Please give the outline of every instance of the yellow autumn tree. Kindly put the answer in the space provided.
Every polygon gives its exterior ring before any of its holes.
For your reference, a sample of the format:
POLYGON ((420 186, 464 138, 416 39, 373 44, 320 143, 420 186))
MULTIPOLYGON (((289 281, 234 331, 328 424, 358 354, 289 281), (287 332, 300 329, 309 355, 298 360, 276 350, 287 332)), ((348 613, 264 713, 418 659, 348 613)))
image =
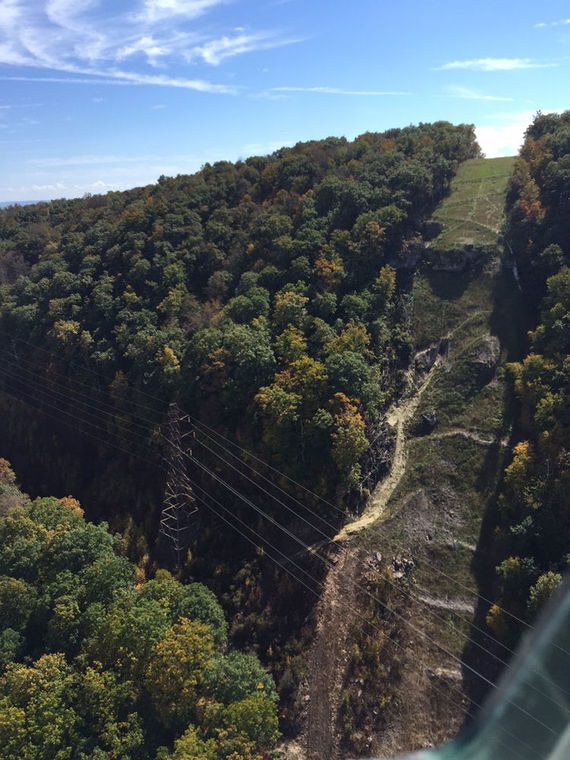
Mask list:
POLYGON ((182 617, 178 623, 174 624, 155 647, 146 672, 147 688, 156 713, 163 725, 175 728, 183 728, 187 725, 195 710, 199 687, 205 669, 212 659, 215 651, 213 638, 209 626, 182 617))
POLYGON ((314 264, 314 270, 317 278, 323 289, 332 292, 336 291, 343 280, 345 276, 344 263, 339 253, 323 250, 319 255, 314 264))
POLYGON ((331 435, 332 443, 332 457, 346 484, 353 486, 357 484, 360 476, 360 466, 357 462, 369 445, 365 432, 365 423, 355 404, 342 393, 335 393, 331 403, 335 428, 331 435))

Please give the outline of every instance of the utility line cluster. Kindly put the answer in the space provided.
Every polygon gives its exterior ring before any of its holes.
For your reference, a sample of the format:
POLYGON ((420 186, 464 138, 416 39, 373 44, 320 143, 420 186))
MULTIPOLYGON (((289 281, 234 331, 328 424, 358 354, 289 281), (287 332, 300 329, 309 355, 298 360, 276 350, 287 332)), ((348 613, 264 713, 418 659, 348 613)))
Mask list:
MULTIPOLYGON (((262 469, 302 492, 313 502, 317 500, 329 510, 344 517, 343 511, 197 419, 192 417, 195 445, 217 462, 217 468, 245 479, 249 485, 268 497, 322 539, 316 547, 308 544, 294 531, 279 521, 205 463, 198 453, 186 451, 171 429, 161 436, 172 452, 176 454, 172 472, 199 503, 257 548, 262 548, 267 557, 317 598, 323 584, 289 554, 284 552, 255 530, 188 475, 184 462, 189 463, 296 544, 303 554, 309 552, 330 569, 334 566, 324 549, 340 545, 334 538, 338 526, 305 506, 302 502, 263 473, 262 469)), ((98 442, 156 467, 156 460, 149 445, 149 431, 156 429, 156 422, 164 400, 139 390, 137 400, 130 398, 131 412, 129 421, 118 415, 115 406, 93 396, 92 386, 74 377, 67 376, 65 390, 61 389, 48 371, 42 378, 37 369, 37 362, 31 362, 22 355, 19 344, 33 346, 22 339, 12 339, 12 350, 0 348, 0 375, 6 393, 66 424, 98 442), (141 446, 131 452, 123 446, 125 436, 141 446)), ((366 587, 347 575, 347 580, 356 593, 364 594, 410 630, 435 647, 452 662, 468 670, 493 689, 495 684, 440 644, 398 611, 390 608, 366 587)), ((396 590, 423 608, 422 620, 428 620, 427 616, 449 624, 424 602, 398 584, 396 590)), ((474 597, 488 603, 493 602, 425 560, 424 564, 474 597)), ((487 655, 508 668, 509 663, 479 642, 472 642, 487 655)), ((482 628, 473 627, 509 655, 512 651, 482 628)), ((346 609, 381 634, 380 628, 351 607, 346 609)), ((537 721, 547 732, 553 730, 522 707, 517 706, 529 720, 537 721)), ((464 694, 453 684, 450 688, 458 694, 457 703, 463 713, 464 694)), ((81 371, 97 377, 104 388, 105 381, 94 369, 81 367, 81 371)), ((528 628, 533 626, 503 608, 502 612, 528 628)), ((51 352, 32 346, 48 360, 57 358, 51 352)), ((555 701, 551 695, 538 690, 541 697, 555 701)), ((465 623, 471 623, 453 610, 449 610, 465 623)), ((393 645, 403 650, 399 641, 392 639, 393 645)), ((510 741, 520 742, 517 736, 509 736, 510 741)), ((385 574, 385 579, 394 586, 394 581, 385 574)), ((472 707, 481 706, 472 700, 472 707)), ((436 692, 442 690, 432 684, 436 692)))

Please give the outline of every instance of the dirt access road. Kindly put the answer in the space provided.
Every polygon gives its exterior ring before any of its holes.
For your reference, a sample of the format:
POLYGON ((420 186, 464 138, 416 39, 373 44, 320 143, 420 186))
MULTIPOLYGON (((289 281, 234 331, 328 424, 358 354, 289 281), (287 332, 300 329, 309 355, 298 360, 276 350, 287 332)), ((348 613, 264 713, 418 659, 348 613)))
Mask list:
POLYGON ((368 527, 381 518, 391 497, 406 471, 407 445, 406 426, 416 412, 423 394, 430 384, 438 367, 442 363, 439 355, 418 388, 414 389, 414 379, 411 371, 408 378, 409 389, 405 399, 391 408, 388 413, 386 419, 389 425, 396 430, 395 445, 391 469, 388 475, 376 486, 367 502, 365 509, 361 516, 354 521, 344 526, 335 537, 333 541, 345 541, 352 535, 368 527))

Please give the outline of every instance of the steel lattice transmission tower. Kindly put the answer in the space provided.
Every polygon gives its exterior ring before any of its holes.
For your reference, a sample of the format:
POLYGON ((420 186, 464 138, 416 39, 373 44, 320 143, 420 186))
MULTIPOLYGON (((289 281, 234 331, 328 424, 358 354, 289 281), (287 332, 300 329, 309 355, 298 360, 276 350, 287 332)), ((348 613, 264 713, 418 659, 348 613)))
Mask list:
POLYGON ((189 452, 183 448, 183 440, 192 434, 189 416, 183 413, 176 403, 171 403, 169 407, 165 430, 162 434, 168 446, 168 452, 166 459, 168 470, 162 511, 160 523, 160 533, 168 540, 176 558, 176 563, 180 567, 184 553, 189 548, 191 535, 190 529, 192 516, 198 511, 195 501, 192 487, 186 471, 186 459, 189 452))

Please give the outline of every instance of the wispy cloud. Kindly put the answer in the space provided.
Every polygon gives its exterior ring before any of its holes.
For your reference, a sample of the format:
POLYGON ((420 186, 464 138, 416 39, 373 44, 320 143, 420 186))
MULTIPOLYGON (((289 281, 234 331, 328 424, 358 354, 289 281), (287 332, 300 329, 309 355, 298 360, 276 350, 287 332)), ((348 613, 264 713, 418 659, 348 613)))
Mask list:
POLYGON ((211 40, 190 50, 186 55, 187 60, 191 60, 200 57, 205 63, 215 66, 219 65, 224 59, 246 53, 280 47, 300 41, 296 39, 279 38, 270 33, 247 34, 242 32, 232 37, 226 36, 211 40))
POLYGON ((45 184, 41 185, 39 184, 35 184, 31 185, 30 189, 34 192, 44 192, 46 193, 61 192, 66 190, 66 186, 62 183, 56 183, 52 184, 45 184))
POLYGON ((195 19, 203 15, 215 7, 223 4, 228 0, 145 0, 142 12, 134 16, 147 23, 153 24, 160 21, 175 18, 195 19))
POLYGON ((554 67, 558 65, 557 63, 549 63, 539 62, 529 58, 478 58, 480 59, 460 60, 449 62, 437 68, 437 70, 468 70, 489 72, 521 70, 525 69, 554 67))
MULTIPOLYGON (((99 84, 119 83, 184 88, 221 94, 235 93, 237 88, 209 82, 206 77, 194 76, 197 65, 218 66, 228 58, 298 42, 274 30, 226 29, 199 19, 234 0, 143 0, 127 0, 103 11, 98 0, 2 0, 0 11, 0 65, 51 71, 51 81, 58 81, 54 74, 96 78, 99 84)), ((88 83, 85 79, 72 83, 88 83)))
POLYGON ((86 153, 67 156, 63 154, 53 157, 29 158, 14 176, 3 175, 0 184, 0 197, 8 200, 31 199, 47 199, 57 197, 78 197, 85 193, 98 193, 146 185, 155 181, 161 175, 175 175, 181 172, 195 172, 206 161, 214 162, 225 157, 223 150, 196 155, 182 152, 173 154, 138 153, 130 155, 121 153, 113 154, 94 154, 86 153))
POLYGON ((410 92, 400 91, 383 91, 347 89, 325 86, 304 87, 288 86, 283 86, 270 89, 270 93, 308 93, 347 96, 373 97, 394 96, 404 96, 414 94, 410 92))
POLYGON ((91 154, 73 156, 30 159, 25 163, 29 166, 42 169, 49 168, 77 166, 116 165, 118 164, 147 162, 156 160, 155 156, 134 156, 130 157, 124 156, 91 154))
POLYGON ((189 80, 157 75, 146 75, 129 72, 115 71, 106 76, 101 72, 82 72, 94 78, 68 77, 63 76, 51 77, 17 76, 0 76, 0 81, 14 81, 42 83, 50 84, 52 83, 78 85, 113 86, 151 86, 187 89, 203 92, 234 95, 238 93, 238 88, 234 86, 213 84, 203 80, 189 80))
MULTIPOLYGON (((187 89, 203 92, 223 94, 237 94, 238 88, 234 86, 214 84, 208 81, 196 79, 188 79, 172 77, 165 75, 151 75, 117 70, 113 70, 109 72, 115 79, 115 81, 123 84, 146 85, 187 89)), ((99 75, 103 75, 102 71, 99 75)))
POLYGON ((160 59, 171 55, 172 51, 172 44, 167 44, 155 38, 151 35, 147 35, 129 42, 115 53, 118 60, 124 60, 141 53, 152 66, 158 65, 160 59))
POLYGON ((533 28, 540 28, 557 27, 570 25, 570 18, 549 22, 540 22, 533 25, 533 28))
POLYGON ((487 101, 512 101, 515 99, 511 97, 499 96, 485 94, 467 87, 459 86, 449 86, 445 88, 445 97, 451 97, 468 100, 487 101))

